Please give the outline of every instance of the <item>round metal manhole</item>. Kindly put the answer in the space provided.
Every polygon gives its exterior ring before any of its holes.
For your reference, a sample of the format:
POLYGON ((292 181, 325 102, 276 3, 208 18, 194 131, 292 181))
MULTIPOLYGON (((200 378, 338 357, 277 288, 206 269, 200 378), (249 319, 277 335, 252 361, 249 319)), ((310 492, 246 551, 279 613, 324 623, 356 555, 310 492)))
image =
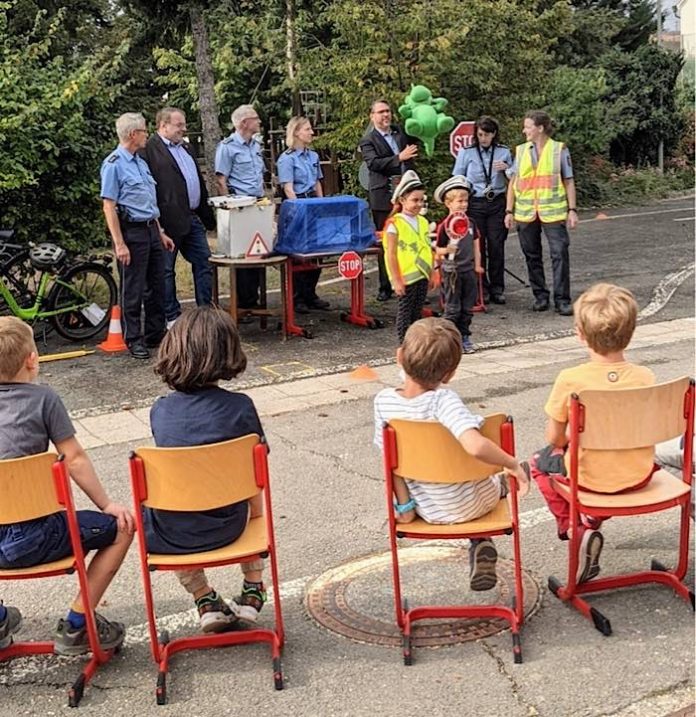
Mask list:
MULTIPOLYGON (((357 642, 387 646, 401 646, 401 636, 395 617, 391 552, 371 555, 342 564, 324 573, 309 584, 306 592, 305 606, 310 616, 322 627, 357 642)), ((441 605, 510 603, 514 590, 514 574, 512 561, 499 557, 497 565, 498 583, 495 589, 484 592, 471 592, 468 585, 469 568, 468 549, 461 547, 431 545, 399 548, 402 597, 407 598, 411 607, 418 605, 441 605)), ((509 627, 507 622, 498 618, 482 619, 469 619, 416 621, 413 628, 413 644, 418 647, 431 647, 455 644, 487 637, 503 631, 509 627)), ((540 601, 539 586, 529 573, 523 570, 524 609, 526 618, 537 612, 540 601)))

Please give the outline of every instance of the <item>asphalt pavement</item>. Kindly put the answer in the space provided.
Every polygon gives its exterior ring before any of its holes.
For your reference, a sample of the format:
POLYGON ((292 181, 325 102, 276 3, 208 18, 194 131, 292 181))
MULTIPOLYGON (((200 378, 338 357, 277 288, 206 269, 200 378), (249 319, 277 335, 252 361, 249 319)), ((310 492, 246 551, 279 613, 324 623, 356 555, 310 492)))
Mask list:
MULTIPOLYGON (((270 462, 286 643, 283 659, 286 690, 275 692, 267 647, 252 646, 178 655, 172 660, 168 706, 154 705, 156 670, 149 653, 138 560, 133 548, 98 610, 127 624, 128 636, 123 651, 93 679, 78 710, 85 715, 231 715, 235 714, 319 716, 401 715, 414 712, 435 715, 550 717, 663 717, 692 706, 694 699, 694 620, 692 608, 664 587, 645 587, 598 595, 590 601, 610 618, 615 633, 607 638, 546 590, 549 574, 562 576, 567 553, 536 490, 521 503, 523 563, 526 577, 528 618, 522 632, 524 664, 514 665, 509 631, 492 629, 485 635, 473 624, 458 644, 416 649, 414 666, 404 667, 399 648, 369 636, 374 627, 394 624, 381 462, 372 444, 372 394, 397 374, 391 361, 396 343, 392 325, 380 331, 359 330, 327 319, 315 339, 280 342, 276 334, 243 327, 252 365, 245 385, 265 386, 263 422, 271 447, 270 462), (288 396, 308 390, 298 375, 326 377, 328 401, 301 402, 276 416, 270 396, 282 388, 288 396), (365 362, 385 366, 377 382, 355 382, 339 372, 365 362), (262 367, 289 363, 287 375, 272 378, 262 367), (352 632, 319 618, 324 612, 340 615, 352 632), (307 364, 302 374, 292 372, 292 361, 307 364)), ((582 223, 572 244, 574 294, 600 278, 625 284, 637 294, 647 328, 629 357, 651 367, 661 380, 694 373, 694 340, 670 329, 693 315, 693 211, 691 199, 623 212, 625 218, 582 223)), ((484 350, 463 360, 462 371, 453 385, 470 407, 483 414, 503 411, 514 416, 518 455, 527 456, 541 444, 544 423, 543 404, 558 370, 579 361, 571 340, 555 343, 546 339, 570 333, 571 320, 528 312, 528 290, 509 284, 509 304, 474 318, 474 337, 484 350), (501 358, 505 351, 493 347, 522 345, 537 350, 535 359, 501 358), (485 373, 486 357, 495 358, 495 372, 485 373)), ((123 356, 95 356, 43 365, 41 379, 57 387, 76 419, 122 420, 121 406, 146 407, 160 390, 149 366, 123 356)), ((79 658, 31 657, 0 664, 0 716, 67 714, 66 688, 76 675, 79 658)), ((655 516, 607 521, 602 575, 648 566, 653 556, 671 565, 676 555, 677 517, 673 509, 655 516)), ((469 599, 466 550, 431 543, 415 547, 405 575, 405 590, 412 605, 426 598, 446 604, 469 599)), ((3 600, 21 608, 26 617, 21 637, 36 640, 50 633, 70 601, 75 578, 3 583, 3 600)), ((89 452, 110 495, 129 504, 128 453, 146 440, 119 440, 114 432, 112 442, 96 444, 89 452)), ((196 632, 192 603, 171 575, 154 575, 155 592, 161 623, 176 635, 196 632)), ((241 580, 236 567, 211 571, 211 581, 224 596, 236 595, 241 580)), ((499 541, 503 592, 512 546, 505 537, 499 541)), ((510 246, 510 268, 522 272, 518 251, 510 246)), ((266 606, 260 622, 270 626, 273 612, 266 606)), ((693 584, 693 556, 687 580, 693 584)))

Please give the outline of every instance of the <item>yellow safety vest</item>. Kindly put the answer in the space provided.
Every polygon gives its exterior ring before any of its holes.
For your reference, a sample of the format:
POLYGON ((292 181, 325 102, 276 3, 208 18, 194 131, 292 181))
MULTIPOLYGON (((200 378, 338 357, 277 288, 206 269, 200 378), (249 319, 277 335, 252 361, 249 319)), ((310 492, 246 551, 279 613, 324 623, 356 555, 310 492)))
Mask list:
MULTIPOLYGON (((397 230, 397 259, 400 273, 405 284, 409 285, 424 278, 429 279, 432 271, 433 263, 433 256, 429 236, 428 222, 421 215, 417 216, 418 232, 401 214, 396 214, 390 220, 395 226, 397 230)), ((387 233, 386 226, 383 235, 383 240, 386 252, 387 233)), ((392 279, 388 261, 385 261, 388 276, 391 281, 392 279)))
POLYGON ((561 176, 561 155, 564 144, 548 138, 543 148, 536 167, 533 166, 531 155, 533 144, 529 142, 516 146, 516 160, 517 172, 514 182, 515 199, 514 216, 515 221, 526 223, 534 221, 537 217, 544 223, 563 221, 567 218, 568 206, 566 192, 561 176))

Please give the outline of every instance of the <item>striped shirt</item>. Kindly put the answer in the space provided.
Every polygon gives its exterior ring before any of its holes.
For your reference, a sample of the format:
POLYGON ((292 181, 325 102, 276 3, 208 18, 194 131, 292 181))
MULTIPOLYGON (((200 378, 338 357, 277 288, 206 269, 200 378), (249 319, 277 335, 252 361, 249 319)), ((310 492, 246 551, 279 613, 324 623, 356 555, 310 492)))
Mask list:
MULTIPOLYGON (((410 495, 416 501, 416 514, 428 523, 449 524, 470 521, 491 511, 505 493, 505 488, 497 474, 477 482, 451 483, 424 483, 404 477, 410 495)), ((405 398, 398 389, 388 388, 378 393, 374 400, 375 444, 379 449, 383 449, 382 432, 383 424, 392 418, 438 421, 459 440, 464 431, 480 428, 484 421, 483 417, 472 413, 464 404, 459 396, 450 389, 441 387, 412 398, 405 398)))

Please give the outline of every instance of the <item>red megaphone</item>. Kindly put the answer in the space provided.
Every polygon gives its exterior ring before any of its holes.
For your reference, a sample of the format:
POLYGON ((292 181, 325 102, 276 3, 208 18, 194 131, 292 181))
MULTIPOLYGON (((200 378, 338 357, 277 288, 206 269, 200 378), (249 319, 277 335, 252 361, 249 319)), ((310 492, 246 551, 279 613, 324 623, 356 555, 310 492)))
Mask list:
POLYGON ((462 214, 452 214, 445 220, 445 229, 448 234, 453 237, 463 237, 469 232, 469 220, 467 216, 462 214))

